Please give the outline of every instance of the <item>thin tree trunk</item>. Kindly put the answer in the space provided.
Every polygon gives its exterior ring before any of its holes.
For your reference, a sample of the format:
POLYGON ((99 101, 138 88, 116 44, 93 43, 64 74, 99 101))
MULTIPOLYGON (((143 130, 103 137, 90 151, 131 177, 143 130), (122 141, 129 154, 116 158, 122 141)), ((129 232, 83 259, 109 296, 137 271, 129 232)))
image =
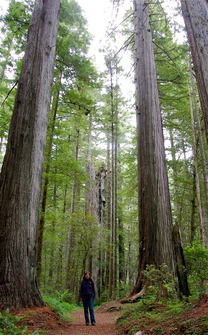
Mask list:
POLYGON ((202 205, 201 200, 200 181, 198 166, 198 162, 197 145, 196 141, 195 124, 194 114, 193 105, 193 99, 192 90, 191 91, 190 86, 192 89, 193 84, 193 82, 192 82, 190 83, 189 84, 189 92, 190 110, 191 118, 192 138, 192 147, 194 160, 194 164, 196 180, 196 189, 197 199, 198 207, 197 205, 198 210, 199 220, 200 232, 200 236, 201 244, 204 245, 204 235, 203 220, 202 205))
POLYGON ((56 42, 58 15, 60 4, 60 0, 38 0, 35 4, 29 29, 27 46, 19 82, 9 134, 7 149, 1 173, 0 221, 0 308, 4 309, 12 306, 18 308, 43 304, 37 285, 36 270, 36 247, 42 172, 44 148, 46 139, 47 124, 50 105, 50 92, 52 80, 53 66, 56 42))
MULTIPOLYGON (((54 239, 52 239, 50 245, 50 249, 49 266, 49 272, 48 270, 49 278, 49 284, 53 284, 54 280, 54 271, 55 255, 55 244, 54 239)), ((54 236, 55 236, 56 232, 55 225, 55 221, 53 220, 51 224, 51 235, 54 236)))
MULTIPOLYGON (((51 283, 52 284, 54 280, 54 267, 55 259, 54 254, 55 256, 55 245, 54 238, 51 239, 50 251, 50 255, 49 266, 50 264, 49 271, 49 283, 51 283)), ((53 205, 54 213, 56 213, 57 207, 57 186, 55 183, 53 190, 53 205)), ((51 225, 51 234, 53 238, 56 234, 56 225, 55 218, 54 218, 51 225)))
POLYGON ((97 292, 98 275, 99 271, 99 255, 100 251, 99 248, 101 240, 101 234, 99 216, 98 207, 99 209, 99 200, 98 191, 96 183, 96 177, 94 168, 94 164, 92 158, 92 117, 90 113, 89 118, 89 126, 88 141, 87 164, 87 171, 88 181, 86 187, 86 215, 90 214, 93 216, 98 227, 98 235, 92 239, 92 250, 94 250, 93 254, 90 257, 90 272, 92 273, 94 282, 96 287, 97 292))
MULTIPOLYGON (((63 265, 64 259, 63 254, 64 256, 64 246, 65 236, 64 232, 62 232, 60 242, 58 254, 58 261, 56 283, 57 290, 61 291, 63 286, 63 271, 64 267, 63 265)), ((63 223, 65 220, 66 211, 67 205, 67 184, 65 187, 64 194, 63 213, 63 223)))
POLYGON ((105 277, 108 289, 108 298, 111 296, 112 292, 111 287, 111 283, 110 274, 112 270, 112 251, 111 240, 111 236, 112 222, 111 224, 112 217, 111 212, 112 214, 112 210, 111 205, 112 207, 111 198, 111 190, 112 184, 111 179, 112 181, 111 161, 110 149, 110 145, 109 132, 107 135, 107 186, 107 191, 106 212, 106 228, 108 229, 109 235, 108 241, 109 245, 109 247, 107 251, 106 252, 106 264, 105 277))
POLYGON ((43 241, 43 237, 45 222, 45 214, 47 198, 49 179, 48 175, 50 171, 51 162, 51 158, 53 139, 56 117, 58 108, 59 96, 59 90, 58 90, 54 99, 55 100, 54 105, 54 110, 51 128, 49 131, 49 137, 50 135, 46 156, 46 162, 45 173, 46 175, 44 180, 42 196, 41 203, 41 210, 39 223, 38 230, 37 252, 37 277, 38 281, 40 280, 41 272, 42 255, 43 241))
POLYGON ((192 193, 191 208, 190 228, 190 244, 193 245, 193 243, 195 240, 197 226, 195 221, 196 221, 195 219, 197 207, 196 200, 197 196, 196 193, 196 180, 195 167, 193 167, 193 185, 192 189, 193 189, 192 193))
MULTIPOLYGON (((189 288, 188 285, 188 280, 185 260, 183 252, 182 241, 179 222, 181 222, 181 217, 183 205, 180 203, 176 202, 176 209, 177 213, 176 217, 174 221, 173 229, 173 233, 174 247, 176 259, 176 271, 178 279, 179 291, 179 292, 185 296, 189 296, 190 294, 189 288)), ((176 153, 172 131, 170 129, 170 135, 171 149, 172 159, 173 163, 176 162, 176 153)), ((179 188, 177 180, 177 171, 175 167, 173 167, 174 188, 174 192, 176 195, 179 194, 179 188)))
POLYGON ((117 209, 119 210, 118 220, 118 227, 119 231, 118 240, 118 244, 119 262, 119 281, 120 283, 124 283, 125 279, 125 253, 124 236, 124 229, 122 219, 122 211, 121 207, 117 209))
MULTIPOLYGON (((75 244, 75 234, 73 224, 72 225, 69 229, 68 244, 67 256, 66 273, 66 288, 71 290, 69 291, 73 291, 74 287, 72 277, 73 262, 74 262, 72 258, 72 252, 74 248, 75 244)), ((77 187, 77 181, 76 176, 75 174, 72 189, 71 211, 72 214, 75 213, 76 207, 77 187)), ((75 148, 75 160, 78 161, 79 153, 79 142, 80 132, 78 128, 77 131, 76 141, 75 148)))
MULTIPOLYGON (((101 234, 105 233, 104 232, 104 220, 105 200, 105 187, 106 169, 103 167, 97 172, 96 177, 97 184, 98 202, 98 217, 99 223, 101 230, 101 234)), ((102 292, 104 287, 105 277, 105 268, 104 264, 105 260, 105 254, 102 247, 101 242, 102 244, 103 239, 100 240, 99 260, 98 264, 99 264, 98 274, 97 285, 98 296, 100 296, 102 292)))
POLYGON ((117 282, 117 170, 116 172, 117 166, 117 139, 116 135, 117 129, 117 123, 116 96, 115 89, 113 83, 113 65, 111 59, 108 64, 108 68, 110 77, 110 88, 111 110, 111 186, 110 191, 111 189, 111 195, 110 199, 111 203, 110 231, 110 255, 109 278, 109 284, 108 299, 115 298, 117 282))
MULTIPOLYGON (((195 169, 193 165, 193 172, 191 173, 192 181, 192 187, 191 204, 190 223, 190 243, 192 243, 194 241, 196 228, 195 219, 196 212, 197 208, 196 199, 196 178, 195 169)), ((184 162, 187 162, 186 152, 186 148, 183 138, 182 140, 182 144, 183 158, 184 162)), ((189 164, 185 163, 186 166, 187 178, 190 178, 189 164)), ((183 209, 181 205, 180 214, 181 212, 179 219, 178 217, 178 222, 181 222, 182 218, 182 211, 183 209)), ((184 193, 183 191, 182 198, 184 198, 184 193)))

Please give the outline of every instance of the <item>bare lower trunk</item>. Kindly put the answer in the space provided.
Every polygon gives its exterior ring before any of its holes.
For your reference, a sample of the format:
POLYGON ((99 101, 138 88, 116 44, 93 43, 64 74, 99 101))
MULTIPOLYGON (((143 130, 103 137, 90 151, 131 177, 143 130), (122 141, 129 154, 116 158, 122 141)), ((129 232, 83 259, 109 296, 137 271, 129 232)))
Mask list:
POLYGON ((60 4, 59 0, 42 0, 36 1, 29 29, 28 41, 17 93, 10 129, 7 149, 1 174, 0 219, 0 308, 14 307, 18 308, 43 304, 37 285, 36 276, 36 250, 37 230, 43 159, 49 109, 50 105, 50 91, 52 79, 53 65, 56 41, 58 15, 60 4))
POLYGON ((136 73, 136 94, 137 110, 138 132, 138 152, 139 195, 140 253, 139 273, 136 284, 132 294, 139 292, 142 288, 142 271, 146 269, 146 264, 152 264, 158 267, 164 263, 168 266, 168 271, 174 275, 175 269, 174 250, 172 236, 172 222, 168 184, 165 162, 165 157, 163 133, 157 85, 155 64, 151 32, 149 22, 148 4, 143 0, 134 0, 135 12, 134 16, 135 22, 135 41, 136 73))
MULTIPOLYGON (((181 213, 183 208, 183 204, 175 199, 176 213, 178 213, 175 217, 173 229, 173 233, 174 247, 176 259, 176 271, 178 279, 178 283, 179 291, 182 295, 187 296, 191 295, 190 294, 188 284, 187 273, 185 261, 182 244, 179 222, 181 222, 181 213)), ((176 167, 174 165, 173 172, 174 188, 174 192, 176 195, 179 194, 179 188, 177 180, 178 180, 177 171, 176 167)), ((176 163, 176 150, 174 145, 173 134, 171 130, 170 131, 170 137, 171 147, 172 159, 173 163, 176 163)))

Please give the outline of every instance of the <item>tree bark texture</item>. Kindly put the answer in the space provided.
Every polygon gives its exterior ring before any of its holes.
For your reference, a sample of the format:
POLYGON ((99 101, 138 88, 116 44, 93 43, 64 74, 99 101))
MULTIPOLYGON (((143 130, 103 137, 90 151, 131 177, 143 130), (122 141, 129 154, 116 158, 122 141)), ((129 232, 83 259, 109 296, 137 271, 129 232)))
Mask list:
POLYGON ((136 93, 138 132, 138 163, 139 185, 139 224, 140 252, 139 273, 136 285, 132 294, 139 292, 142 288, 141 273, 145 269, 147 264, 152 264, 158 267, 165 262, 170 273, 174 273, 175 269, 174 258, 172 232, 172 222, 167 175, 165 163, 165 154, 162 124, 157 85, 155 64, 151 30, 150 31, 148 5, 145 0, 134 0, 135 40, 136 74, 136 93))
POLYGON ((176 213, 174 221, 173 230, 174 247, 176 259, 176 271, 178 279, 178 283, 179 291, 182 295, 189 296, 190 294, 188 285, 188 281, 185 260, 183 252, 182 240, 180 231, 180 227, 179 222, 181 222, 181 214, 183 210, 183 206, 182 199, 184 198, 183 196, 180 202, 178 198, 177 200, 177 195, 180 194, 179 190, 177 171, 176 167, 175 166, 177 160, 176 155, 176 149, 174 143, 173 133, 171 129, 170 132, 170 138, 171 148, 172 162, 174 163, 173 168, 173 173, 174 189, 175 197, 174 201, 176 208, 176 213))
POLYGON ((200 112, 199 108, 197 91, 194 78, 191 72, 190 74, 190 83, 192 88, 193 100, 193 108, 195 112, 196 123, 198 138, 198 142, 199 151, 201 159, 202 171, 204 188, 205 198, 205 205, 203 211, 202 210, 203 216, 203 222, 202 222, 204 234, 204 242, 205 246, 208 241, 208 231, 207 227, 208 219, 208 170, 206 157, 204 143, 203 129, 202 125, 200 112))
POLYGON ((182 241, 180 233, 180 230, 178 222, 175 222, 173 229, 174 244, 176 259, 176 270, 178 281, 178 286, 180 295, 181 297, 183 295, 187 297, 191 295, 190 294, 188 283, 188 279, 186 267, 186 264, 183 251, 182 241))
POLYGON ((196 76, 200 99, 205 124, 207 143, 208 141, 208 4, 207 0, 181 0, 181 4, 182 12, 186 28, 192 56, 196 76))
POLYGON ((18 308, 44 304, 38 290, 36 276, 36 254, 37 226, 38 222, 44 148, 45 144, 49 109, 50 105, 50 97, 57 32, 58 17, 60 5, 60 0, 41 0, 36 1, 29 28, 27 45, 18 87, 10 128, 7 149, 0 178, 0 190, 1 194, 0 201, 0 308, 4 309, 12 306, 18 308))

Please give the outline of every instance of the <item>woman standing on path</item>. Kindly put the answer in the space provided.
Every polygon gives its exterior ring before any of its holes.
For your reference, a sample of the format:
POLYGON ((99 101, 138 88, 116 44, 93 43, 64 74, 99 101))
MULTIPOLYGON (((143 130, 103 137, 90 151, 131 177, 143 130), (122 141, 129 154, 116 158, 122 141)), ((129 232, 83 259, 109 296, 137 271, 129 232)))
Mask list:
POLYGON ((91 324, 94 325, 96 324, 95 320, 94 311, 94 306, 95 290, 94 283, 89 272, 86 272, 84 275, 81 285, 80 292, 80 298, 82 299, 83 303, 85 320, 87 327, 89 324, 89 320, 88 309, 90 313, 90 316, 91 324))

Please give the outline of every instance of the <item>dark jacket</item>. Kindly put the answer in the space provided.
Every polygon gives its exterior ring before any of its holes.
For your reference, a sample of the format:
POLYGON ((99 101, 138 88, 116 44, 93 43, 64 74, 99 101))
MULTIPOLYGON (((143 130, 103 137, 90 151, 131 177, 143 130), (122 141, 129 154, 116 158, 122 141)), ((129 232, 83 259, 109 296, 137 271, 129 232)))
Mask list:
POLYGON ((86 279, 82 281, 80 291, 80 298, 87 297, 91 296, 91 297, 95 298, 95 291, 94 282, 90 279, 86 280, 86 279))

